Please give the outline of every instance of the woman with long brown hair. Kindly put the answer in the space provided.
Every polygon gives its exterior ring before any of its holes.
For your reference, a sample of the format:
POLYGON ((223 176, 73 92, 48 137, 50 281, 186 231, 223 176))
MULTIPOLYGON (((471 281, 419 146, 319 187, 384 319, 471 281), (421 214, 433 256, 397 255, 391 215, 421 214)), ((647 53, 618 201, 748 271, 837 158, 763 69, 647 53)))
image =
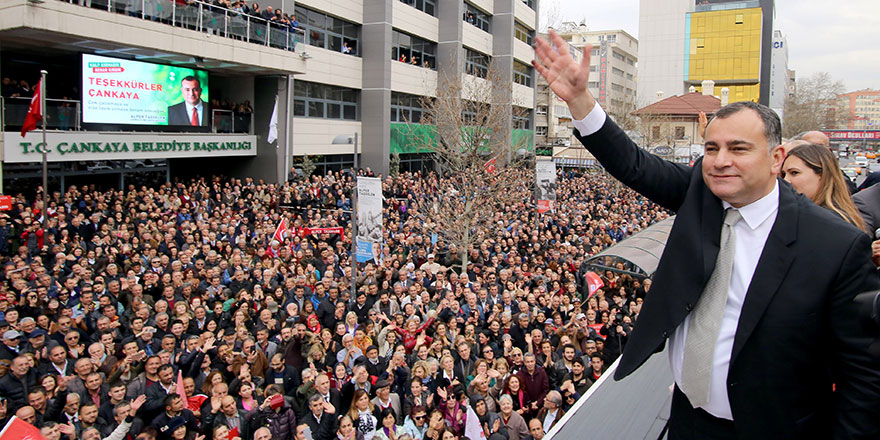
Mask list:
POLYGON ((782 165, 782 177, 791 184, 800 193, 809 198, 818 205, 832 211, 841 216, 844 220, 860 229, 865 231, 865 225, 857 209, 852 200, 837 160, 827 147, 814 144, 798 145, 789 151, 782 165))

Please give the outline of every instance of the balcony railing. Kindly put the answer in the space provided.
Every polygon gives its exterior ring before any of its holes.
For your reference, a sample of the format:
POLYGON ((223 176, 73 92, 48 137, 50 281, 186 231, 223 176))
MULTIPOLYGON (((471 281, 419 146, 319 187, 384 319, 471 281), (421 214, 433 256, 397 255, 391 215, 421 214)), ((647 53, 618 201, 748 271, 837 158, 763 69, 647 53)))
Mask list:
MULTIPOLYGON (((82 131, 81 101, 76 100, 46 99, 46 122, 48 130, 75 131, 82 131)), ((220 109, 212 109, 212 132, 217 133, 252 133, 253 118, 251 113, 243 113, 220 109)), ((5 131, 16 131, 20 130, 27 114, 31 98, 3 97, 0 101, 0 126, 5 131)))
MULTIPOLYGON (((80 130, 80 114, 81 108, 80 101, 55 99, 46 99, 46 121, 47 129, 58 130, 71 130, 76 131, 80 130)), ((2 105, 2 125, 6 131, 20 130, 29 109, 31 98, 7 98, 0 98, 0 105, 2 105)), ((43 127, 39 123, 38 128, 43 127)))
POLYGON ((213 120, 213 131, 216 133, 250 133, 253 119, 251 113, 244 113, 234 112, 230 110, 224 110, 216 109, 212 110, 213 120))
POLYGON ((247 14, 243 12, 194 0, 72 0, 71 3, 157 22, 266 46, 293 51, 298 43, 303 41, 304 31, 287 24, 247 14))

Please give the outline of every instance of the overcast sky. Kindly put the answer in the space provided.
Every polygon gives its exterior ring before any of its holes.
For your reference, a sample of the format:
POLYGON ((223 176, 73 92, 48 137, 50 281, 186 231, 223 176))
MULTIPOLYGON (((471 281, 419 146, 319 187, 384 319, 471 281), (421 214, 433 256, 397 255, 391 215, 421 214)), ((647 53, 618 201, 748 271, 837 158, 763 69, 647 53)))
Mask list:
MULTIPOLYGON (((877 31, 880 27, 880 0, 847 0, 837 3, 826 0, 776 0, 776 16, 773 27, 786 35, 789 49, 789 68, 797 71, 797 77, 804 78, 815 72, 828 71, 835 80, 843 80, 848 91, 867 88, 880 89, 880 46, 877 42, 877 31)), ((579 22, 585 18, 590 30, 615 29, 622 28, 638 38, 638 16, 639 0, 541 0, 541 8, 557 2, 560 20, 579 22)))

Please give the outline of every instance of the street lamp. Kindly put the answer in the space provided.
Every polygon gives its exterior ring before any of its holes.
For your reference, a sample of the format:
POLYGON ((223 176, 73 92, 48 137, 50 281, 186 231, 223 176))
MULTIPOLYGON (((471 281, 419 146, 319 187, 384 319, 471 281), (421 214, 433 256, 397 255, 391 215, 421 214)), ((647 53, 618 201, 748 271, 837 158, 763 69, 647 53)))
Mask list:
POLYGON ((357 201, 358 157, 358 134, 356 131, 353 137, 345 135, 337 135, 332 142, 333 145, 346 144, 353 144, 353 156, 354 186, 351 201, 351 214, 352 234, 350 256, 351 273, 350 288, 350 295, 351 299, 356 299, 356 268, 357 262, 356 258, 357 244, 357 201))

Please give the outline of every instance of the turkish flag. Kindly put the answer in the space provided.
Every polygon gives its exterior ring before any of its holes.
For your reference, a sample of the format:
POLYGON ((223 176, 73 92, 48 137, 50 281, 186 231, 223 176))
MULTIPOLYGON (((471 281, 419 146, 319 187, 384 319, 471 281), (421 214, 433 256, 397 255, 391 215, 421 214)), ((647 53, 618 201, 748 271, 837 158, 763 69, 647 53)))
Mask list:
POLYGON ((0 440, 45 440, 38 429, 32 425, 14 416, 12 417, 0 433, 0 440))
POLYGON ((604 286, 604 282, 602 281, 600 276, 594 272, 591 271, 586 273, 585 277, 588 285, 589 291, 588 297, 593 296, 596 292, 596 291, 604 286))
POLYGON ((266 250, 265 254, 274 257, 278 256, 277 250, 271 247, 271 241, 277 241, 279 245, 279 249, 284 240, 285 235, 288 233, 288 229, 286 220, 283 216, 275 231, 269 245, 266 250))
POLYGON ((494 174, 496 170, 496 161, 495 157, 484 164, 485 169, 486 173, 490 174, 494 174))
POLYGON ((22 126, 21 136, 24 138, 27 132, 31 131, 37 128, 37 123, 42 120, 41 97, 41 88, 42 78, 38 83, 33 96, 24 122, 22 126))

